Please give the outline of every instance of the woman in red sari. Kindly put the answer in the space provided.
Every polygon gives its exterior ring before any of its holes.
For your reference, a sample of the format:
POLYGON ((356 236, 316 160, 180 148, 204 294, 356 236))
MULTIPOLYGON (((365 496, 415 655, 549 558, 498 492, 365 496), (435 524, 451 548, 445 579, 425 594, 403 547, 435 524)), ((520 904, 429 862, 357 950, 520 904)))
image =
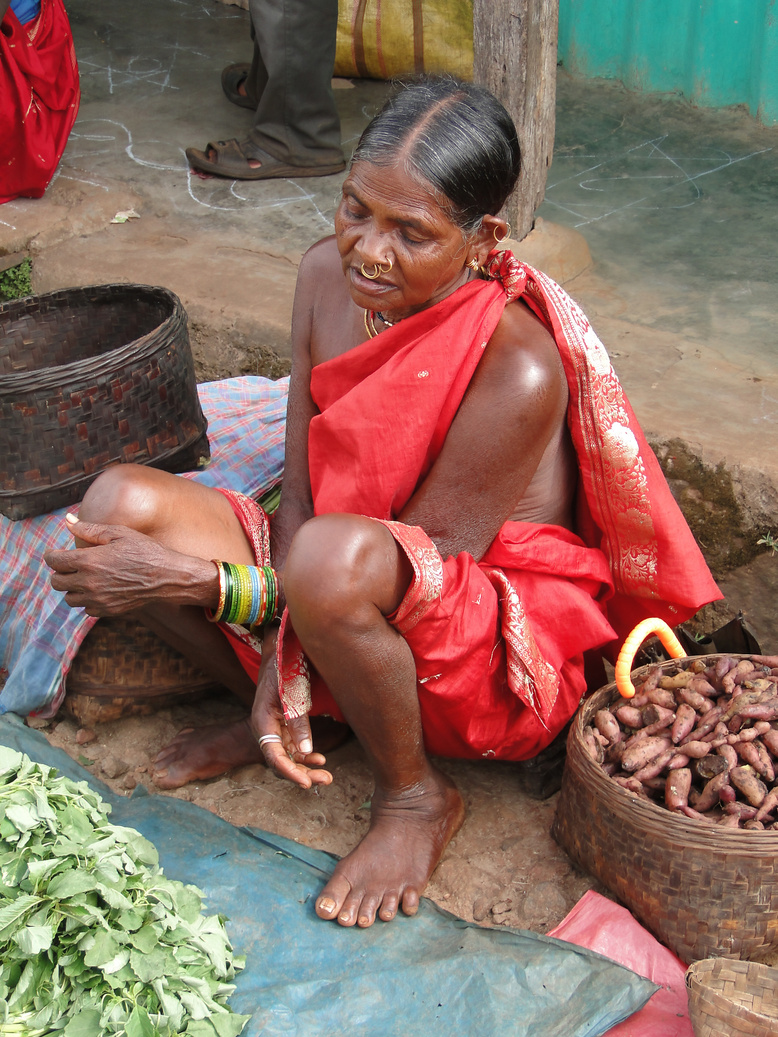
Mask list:
POLYGON ((47 554, 54 587, 95 616, 131 611, 252 703, 249 723, 179 735, 156 759, 156 783, 170 788, 263 757, 278 773, 305 788, 333 780, 313 746, 308 715, 324 714, 349 724, 364 748, 375 778, 369 833, 337 866, 315 906, 320 917, 360 927, 416 911, 421 892, 463 817, 462 798, 429 754, 522 760, 546 747, 572 715, 586 690, 585 659, 617 643, 637 620, 651 614, 678 623, 719 594, 625 399, 602 346, 578 307, 553 281, 495 249, 508 230, 499 214, 519 175, 519 150, 514 125, 500 103, 483 89, 443 77, 400 90, 364 132, 346 178, 332 236, 316 244, 301 261, 293 317, 293 353, 282 504, 269 521, 252 502, 150 469, 119 465, 92 485, 71 528, 81 549, 47 554), (244 626, 215 625, 245 593, 214 559, 228 559, 227 572, 243 564, 255 582, 258 608, 272 617, 263 627, 261 665, 244 626), (269 586, 279 602, 266 610, 262 603, 269 586), (271 562, 276 578, 255 575, 271 562))
POLYGON ((61 0, 0 0, 0 204, 19 196, 40 198, 54 175, 76 117, 80 101, 79 75, 69 22, 61 0))

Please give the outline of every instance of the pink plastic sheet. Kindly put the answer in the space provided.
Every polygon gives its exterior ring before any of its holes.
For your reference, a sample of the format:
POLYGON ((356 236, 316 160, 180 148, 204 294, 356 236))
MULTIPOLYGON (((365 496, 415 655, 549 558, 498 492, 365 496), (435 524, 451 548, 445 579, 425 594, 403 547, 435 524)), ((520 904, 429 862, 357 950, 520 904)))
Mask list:
POLYGON ((680 959, 645 930, 629 911, 593 891, 588 891, 568 915, 548 935, 595 951, 627 967, 658 984, 660 988, 643 1008, 627 1020, 609 1029, 603 1037, 695 1037, 688 1015, 688 1001, 685 980, 686 967, 680 959))

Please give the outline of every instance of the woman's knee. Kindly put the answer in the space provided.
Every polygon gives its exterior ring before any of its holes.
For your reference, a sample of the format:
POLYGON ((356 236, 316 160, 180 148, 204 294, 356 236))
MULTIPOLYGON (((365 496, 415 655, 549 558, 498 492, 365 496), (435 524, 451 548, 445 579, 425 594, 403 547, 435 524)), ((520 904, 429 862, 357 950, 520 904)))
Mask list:
POLYGON ((79 508, 79 518, 84 521, 125 526, 143 531, 153 527, 161 506, 161 489, 159 476, 175 477, 141 465, 120 463, 103 471, 89 487, 79 508))
POLYGON ((284 589, 291 612, 297 608, 314 609, 326 616, 352 616, 361 603, 377 607, 386 614, 394 611, 405 592, 411 577, 410 565, 388 530, 382 524, 360 516, 341 514, 315 516, 297 531, 289 551, 284 570, 284 589))

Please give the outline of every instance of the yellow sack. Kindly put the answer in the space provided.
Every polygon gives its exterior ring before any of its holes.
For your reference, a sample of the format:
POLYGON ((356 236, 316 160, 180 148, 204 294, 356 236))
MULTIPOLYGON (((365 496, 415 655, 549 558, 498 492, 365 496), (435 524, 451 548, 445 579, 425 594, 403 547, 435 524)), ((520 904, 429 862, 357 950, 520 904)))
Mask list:
POLYGON ((389 79, 395 76, 426 72, 445 72, 470 81, 473 73, 473 0, 339 0, 335 77, 389 79))

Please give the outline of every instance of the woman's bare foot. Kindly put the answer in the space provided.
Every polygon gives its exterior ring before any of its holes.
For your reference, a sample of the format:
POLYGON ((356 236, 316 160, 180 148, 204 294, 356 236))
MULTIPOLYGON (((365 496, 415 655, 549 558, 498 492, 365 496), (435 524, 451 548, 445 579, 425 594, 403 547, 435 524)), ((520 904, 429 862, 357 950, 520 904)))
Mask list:
POLYGON ((245 718, 231 723, 212 725, 197 729, 184 729, 157 755, 153 762, 151 776, 156 785, 163 789, 174 789, 196 780, 204 780, 218 776, 236 767, 257 763, 264 763, 264 756, 245 718))
MULTIPOLYGON (((154 783, 161 789, 174 789, 194 781, 217 777, 236 767, 265 762, 265 758, 246 718, 227 724, 211 725, 197 729, 187 728, 178 733, 172 741, 160 751, 153 762, 151 774, 154 783)), ((341 744, 349 736, 349 727, 328 717, 311 717, 311 726, 315 748, 325 753, 341 744)))
POLYGON ((420 897, 449 842, 457 832, 464 819, 464 807, 461 797, 453 783, 438 771, 430 768, 430 777, 412 790, 399 794, 375 793, 372 802, 370 830, 357 847, 337 864, 333 875, 316 902, 316 913, 323 919, 337 920, 340 925, 367 927, 378 917, 385 922, 393 919, 400 908, 407 916, 417 913, 420 897))

